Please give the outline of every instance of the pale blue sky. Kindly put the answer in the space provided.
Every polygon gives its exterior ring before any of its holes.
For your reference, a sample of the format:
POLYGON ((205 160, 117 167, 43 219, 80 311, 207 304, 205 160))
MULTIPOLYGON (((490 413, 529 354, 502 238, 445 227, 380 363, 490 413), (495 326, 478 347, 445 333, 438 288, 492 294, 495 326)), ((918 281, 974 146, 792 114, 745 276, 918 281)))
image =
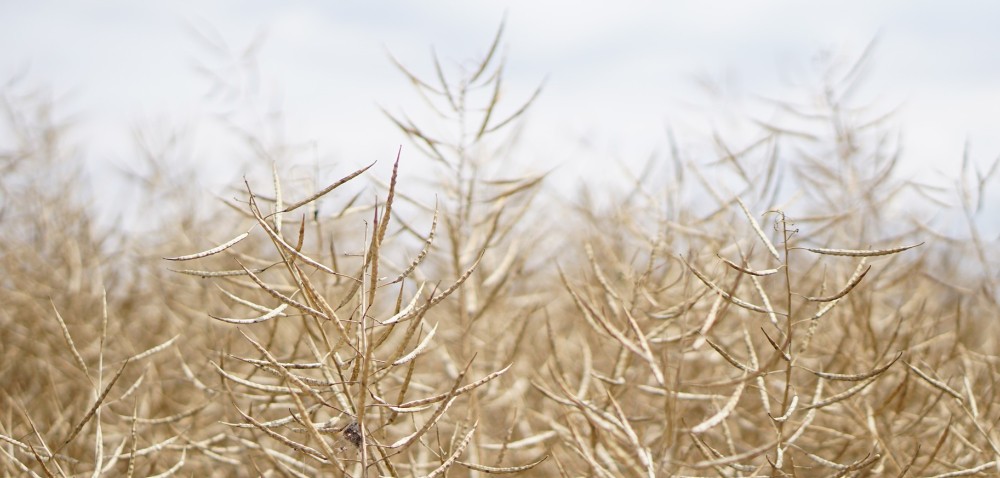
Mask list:
POLYGON ((434 1, 411 2, 197 1, 139 2, 124 0, 0 2, 0 81, 27 71, 27 83, 49 86, 68 112, 78 115, 78 133, 97 174, 110 162, 121 164, 131 160, 130 133, 135 124, 185 126, 196 132, 194 151, 224 176, 227 156, 239 154, 219 138, 211 116, 233 107, 234 101, 206 95, 209 83, 193 69, 197 62, 222 67, 227 61, 213 56, 195 40, 190 27, 215 32, 237 51, 262 31, 266 38, 257 56, 260 81, 258 112, 277 104, 285 112, 284 133, 294 141, 315 140, 317 154, 353 166, 392 157, 403 138, 376 108, 379 104, 393 111, 419 109, 419 101, 386 58, 386 49, 419 72, 430 72, 429 52, 432 45, 446 61, 464 61, 484 51, 502 17, 507 14, 507 97, 514 101, 527 97, 538 82, 547 77, 546 88, 530 115, 522 153, 527 164, 575 164, 554 174, 556 182, 604 181, 608 158, 636 165, 665 146, 665 126, 673 125, 682 144, 696 154, 701 135, 715 128, 725 131, 718 108, 744 108, 751 93, 781 97, 791 82, 802 80, 819 51, 848 58, 861 52, 872 38, 879 37, 866 90, 889 106, 903 105, 897 120, 904 132, 903 171, 910 174, 956 173, 966 138, 972 143, 973 158, 984 164, 1000 153, 1000 27, 1000 2, 859 1, 547 2, 516 0, 484 2, 434 1), (723 83, 724 98, 712 100, 694 85, 698 77, 723 83))

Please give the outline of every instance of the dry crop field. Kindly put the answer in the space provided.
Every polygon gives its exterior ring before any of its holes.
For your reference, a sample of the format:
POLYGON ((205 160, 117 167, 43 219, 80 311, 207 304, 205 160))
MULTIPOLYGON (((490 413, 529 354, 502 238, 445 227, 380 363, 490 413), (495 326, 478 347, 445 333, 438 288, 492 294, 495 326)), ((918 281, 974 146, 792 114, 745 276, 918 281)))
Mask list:
POLYGON ((499 35, 474 68, 423 78, 403 70, 403 77, 440 112, 449 140, 403 116, 388 115, 411 139, 384 177, 368 166, 305 179, 261 155, 250 178, 216 198, 147 176, 143 201, 155 226, 135 231, 97 228, 55 106, 20 89, 4 90, 4 143, 0 149, 0 471, 3 476, 657 476, 996 476, 1000 471, 996 243, 977 229, 993 169, 978 170, 971 159, 953 191, 897 179, 898 144, 886 117, 875 108, 850 104, 856 67, 831 68, 829 83, 807 103, 782 103, 783 123, 757 125, 757 138, 746 143, 716 138, 717 154, 704 159, 670 154, 670 181, 637 179, 624 191, 566 202, 548 200, 544 175, 508 170, 502 160, 530 103, 500 102, 499 35), (964 228, 944 231, 925 211, 937 211, 964 228), (414 156, 433 166, 428 173, 410 167, 414 156))

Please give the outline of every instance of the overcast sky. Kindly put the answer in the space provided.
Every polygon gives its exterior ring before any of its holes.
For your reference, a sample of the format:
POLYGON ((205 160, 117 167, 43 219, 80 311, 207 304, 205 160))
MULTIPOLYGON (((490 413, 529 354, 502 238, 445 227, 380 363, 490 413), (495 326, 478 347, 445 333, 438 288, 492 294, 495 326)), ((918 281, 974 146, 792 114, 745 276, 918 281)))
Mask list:
POLYGON ((575 166, 559 170, 556 181, 600 181, 608 158, 638 165, 656 151, 666 150, 666 126, 674 127, 683 146, 692 135, 719 128, 714 109, 738 107, 752 94, 780 97, 824 52, 849 59, 878 37, 866 89, 888 108, 901 105, 898 122, 904 133, 903 173, 921 175, 956 174, 966 139, 971 143, 973 159, 985 165, 1000 153, 1000 2, 858 1, 541 2, 536 0, 475 2, 445 1, 398 2, 206 1, 135 2, 130 0, 0 2, 0 80, 25 75, 22 83, 45 85, 78 120, 77 132, 98 175, 109 164, 125 164, 135 159, 130 137, 135 126, 187 128, 196 132, 192 153, 224 172, 231 150, 219 149, 211 118, 235 102, 211 88, 211 82, 195 68, 201 64, 230 79, 241 75, 228 59, 214 54, 194 31, 227 44, 236 55, 257 37, 264 39, 254 56, 260 83, 235 85, 237 89, 257 87, 250 109, 282 109, 284 134, 292 141, 314 140, 315 154, 352 166, 392 158, 403 138, 379 111, 379 105, 396 112, 420 106, 410 87, 388 60, 387 51, 418 72, 431 73, 430 52, 432 46, 447 64, 469 60, 484 52, 502 18, 506 15, 507 100, 520 101, 545 79, 545 89, 529 115, 522 153, 528 163, 575 166), (713 99, 697 86, 708 80, 718 85, 722 95, 713 99))

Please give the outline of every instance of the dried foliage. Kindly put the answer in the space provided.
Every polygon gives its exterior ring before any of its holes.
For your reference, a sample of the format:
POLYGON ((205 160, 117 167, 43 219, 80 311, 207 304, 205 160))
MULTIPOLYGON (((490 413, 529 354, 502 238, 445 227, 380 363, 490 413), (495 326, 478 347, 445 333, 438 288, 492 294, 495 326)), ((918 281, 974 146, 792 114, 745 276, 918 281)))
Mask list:
POLYGON ((557 476, 986 476, 1000 473, 998 343, 991 329, 999 308, 994 245, 976 227, 993 168, 959 181, 955 209, 971 231, 965 238, 945 235, 913 209, 894 207, 903 198, 947 208, 944 192, 895 179, 896 151, 885 116, 850 104, 865 61, 830 71, 815 103, 776 102, 773 120, 756 122, 760 137, 739 148, 714 137, 720 157, 704 161, 674 155, 680 173, 669 183, 644 176, 606 210, 582 202, 575 209, 537 200, 546 174, 515 176, 498 159, 510 154, 517 123, 534 98, 512 105, 502 102, 502 27, 481 60, 448 71, 436 56, 431 81, 396 63, 427 104, 433 121, 420 124, 402 112, 386 114, 414 143, 397 154, 389 178, 372 177, 370 166, 345 168, 323 186, 289 188, 280 162, 259 141, 252 145, 272 177, 263 186, 246 179, 233 199, 197 218, 191 208, 155 208, 163 227, 158 234, 102 233, 90 223, 85 184, 64 170, 74 154, 47 100, 10 87, 4 94, 8 130, 0 157, 3 233, 0 248, 0 464, 3 476, 479 476, 486 474, 557 476), (415 148, 436 166, 424 177, 406 168, 415 148), (347 189, 368 180, 378 184, 377 198, 347 189), (440 196, 429 198, 408 184, 426 180, 440 196))

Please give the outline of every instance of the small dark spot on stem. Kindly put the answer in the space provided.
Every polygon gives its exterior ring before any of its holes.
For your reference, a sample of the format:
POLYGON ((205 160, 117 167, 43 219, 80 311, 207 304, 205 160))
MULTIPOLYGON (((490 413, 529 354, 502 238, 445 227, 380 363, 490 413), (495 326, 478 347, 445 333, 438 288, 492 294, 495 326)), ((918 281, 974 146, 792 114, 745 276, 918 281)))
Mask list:
POLYGON ((360 448, 362 442, 362 438, 359 425, 357 421, 352 421, 343 431, 343 435, 345 439, 354 445, 355 447, 360 448))

